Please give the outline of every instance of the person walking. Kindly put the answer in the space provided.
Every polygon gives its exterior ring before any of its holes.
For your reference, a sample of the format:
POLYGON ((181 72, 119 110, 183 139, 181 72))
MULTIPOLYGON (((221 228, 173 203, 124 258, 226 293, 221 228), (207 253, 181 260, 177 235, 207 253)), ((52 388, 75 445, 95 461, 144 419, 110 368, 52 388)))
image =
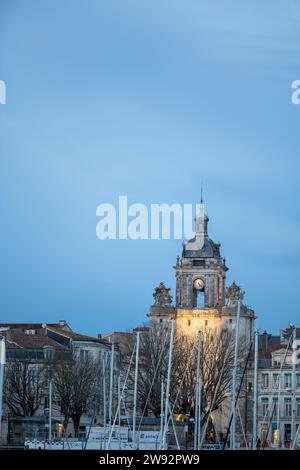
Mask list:
POLYGON ((261 441, 259 437, 256 444, 256 450, 260 450, 261 446, 261 441))

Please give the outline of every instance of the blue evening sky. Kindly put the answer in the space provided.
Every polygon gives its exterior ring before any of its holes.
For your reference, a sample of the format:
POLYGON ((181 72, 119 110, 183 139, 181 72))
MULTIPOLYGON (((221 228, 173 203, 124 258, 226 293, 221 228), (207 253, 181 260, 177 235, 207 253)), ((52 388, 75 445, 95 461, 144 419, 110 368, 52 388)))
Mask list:
POLYGON ((100 241, 96 236, 96 207, 102 202, 117 203, 118 195, 127 194, 130 203, 196 203, 200 197, 200 185, 203 180, 206 208, 210 218, 209 231, 213 239, 222 243, 221 249, 229 267, 228 282, 234 280, 246 291, 245 301, 257 312, 259 328, 275 332, 292 321, 300 324, 299 293, 299 153, 300 107, 291 103, 291 82, 300 78, 300 3, 296 0, 87 0, 0 0, 0 79, 6 80, 8 104, 0 106, 0 170, 1 212, 0 321, 33 321, 50 322, 65 318, 74 329, 93 335, 128 329, 145 322, 154 287, 162 280, 174 290, 174 265, 181 248, 181 240, 100 241))

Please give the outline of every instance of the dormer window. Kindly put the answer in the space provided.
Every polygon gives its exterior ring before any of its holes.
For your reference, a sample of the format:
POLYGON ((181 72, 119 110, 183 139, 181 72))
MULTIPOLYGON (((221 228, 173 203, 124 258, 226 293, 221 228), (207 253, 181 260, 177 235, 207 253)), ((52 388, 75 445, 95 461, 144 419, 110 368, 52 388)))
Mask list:
POLYGON ((281 354, 277 352, 278 353, 273 353, 272 356, 272 366, 275 367, 280 367, 282 362, 283 362, 283 358, 281 354))
POLYGON ((25 334, 30 335, 35 335, 37 333, 35 329, 27 329, 23 332, 25 332, 25 334))

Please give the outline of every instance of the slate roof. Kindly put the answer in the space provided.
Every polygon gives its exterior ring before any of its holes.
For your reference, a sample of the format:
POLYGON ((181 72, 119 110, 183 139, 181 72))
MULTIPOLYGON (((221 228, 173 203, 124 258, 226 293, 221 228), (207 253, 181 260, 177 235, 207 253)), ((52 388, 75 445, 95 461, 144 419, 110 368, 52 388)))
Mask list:
POLYGON ((50 338, 44 334, 27 334, 23 332, 13 331, 7 331, 3 332, 0 332, 0 339, 2 335, 6 340, 6 349, 41 349, 45 347, 52 347, 56 350, 67 350, 67 348, 63 346, 54 340, 50 338))
MULTIPOLYGON (((101 343, 107 344, 107 342, 99 338, 81 334, 71 331, 69 331, 61 330, 61 328, 53 327, 49 328, 46 328, 51 331, 55 331, 57 333, 74 341, 83 341, 101 343)), ((49 326, 48 324, 47 327, 49 326)))
MULTIPOLYGON (((220 251, 220 245, 215 243, 207 236, 206 235, 204 242, 204 244, 202 248, 198 250, 194 250, 186 249, 186 245, 184 245, 183 250, 182 257, 187 258, 221 258, 220 251)), ((192 239, 187 243, 192 243, 196 241, 196 237, 192 239)))
POLYGON ((8 322, 4 323, 0 323, 0 328, 19 329, 25 329, 23 330, 30 329, 39 329, 44 328, 45 325, 52 327, 60 328, 60 329, 64 327, 64 326, 68 326, 67 324, 63 325, 59 323, 21 323, 8 322))

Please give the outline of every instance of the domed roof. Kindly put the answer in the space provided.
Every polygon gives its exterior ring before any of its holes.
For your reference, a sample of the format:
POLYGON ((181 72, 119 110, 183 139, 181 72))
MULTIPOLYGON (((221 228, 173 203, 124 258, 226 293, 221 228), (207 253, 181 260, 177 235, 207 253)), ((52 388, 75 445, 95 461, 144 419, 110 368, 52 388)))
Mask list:
POLYGON ((220 244, 214 242, 209 238, 207 228, 208 223, 209 219, 204 213, 204 205, 201 201, 200 210, 198 215, 196 219, 196 229, 195 236, 183 245, 182 258, 214 258, 221 259, 220 248, 220 244))
POLYGON ((192 246, 197 244, 196 237, 190 240, 185 244, 183 248, 182 257, 187 258, 221 258, 220 251, 220 245, 213 242, 209 237, 205 237, 203 246, 200 249, 195 246, 195 250, 192 246))

